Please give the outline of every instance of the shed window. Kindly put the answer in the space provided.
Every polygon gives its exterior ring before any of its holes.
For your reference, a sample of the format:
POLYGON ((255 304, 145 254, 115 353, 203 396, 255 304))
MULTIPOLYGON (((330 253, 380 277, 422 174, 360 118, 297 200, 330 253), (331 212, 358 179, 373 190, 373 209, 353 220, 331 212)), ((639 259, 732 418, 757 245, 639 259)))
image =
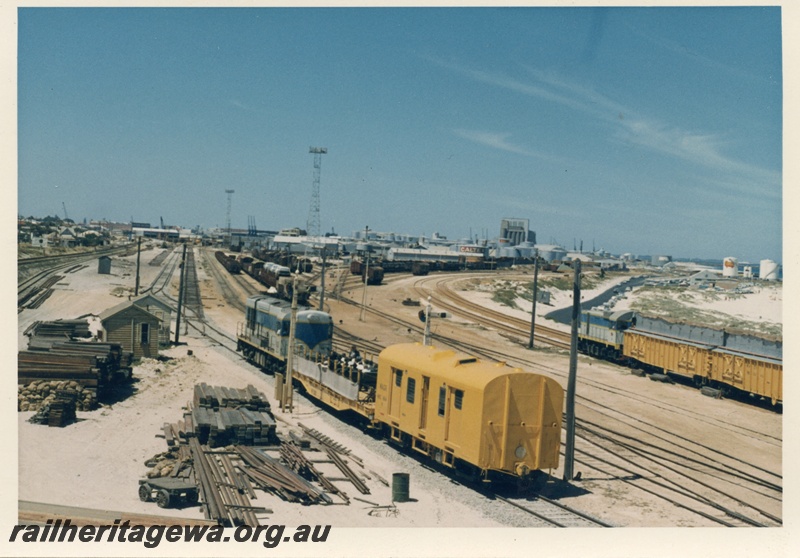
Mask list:
POLYGON ((446 386, 442 386, 439 391, 438 412, 438 416, 444 416, 445 412, 446 394, 447 391, 446 386))
POLYGON ((402 381, 402 377, 403 371, 401 370, 395 370, 395 385, 400 388, 402 381))
POLYGON ((454 405, 456 409, 462 409, 463 403, 463 398, 464 394, 463 390, 458 390, 458 389, 454 391, 454 405))
POLYGON ((144 345, 149 344, 150 340, 150 323, 141 323, 141 329, 140 342, 144 345))
POLYGON ((415 400, 415 378, 409 378, 407 382, 407 391, 406 398, 408 402, 413 404, 415 400))

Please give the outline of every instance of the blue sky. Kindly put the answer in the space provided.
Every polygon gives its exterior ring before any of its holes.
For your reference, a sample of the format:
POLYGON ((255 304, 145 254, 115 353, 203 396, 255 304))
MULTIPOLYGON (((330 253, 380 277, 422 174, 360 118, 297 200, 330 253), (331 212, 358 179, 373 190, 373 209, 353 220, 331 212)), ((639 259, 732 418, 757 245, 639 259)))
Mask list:
POLYGON ((321 170, 321 229, 347 235, 360 228, 429 235, 497 237, 502 217, 528 218, 540 243, 558 242, 571 249, 575 241, 620 253, 782 261, 782 96, 781 7, 574 8, 102 9, 20 9, 18 13, 18 212, 25 216, 63 215, 62 202, 73 219, 131 220, 205 227, 226 226, 227 189, 233 189, 231 225, 245 228, 251 215, 261 230, 307 225, 313 178, 312 146, 327 147, 321 170))

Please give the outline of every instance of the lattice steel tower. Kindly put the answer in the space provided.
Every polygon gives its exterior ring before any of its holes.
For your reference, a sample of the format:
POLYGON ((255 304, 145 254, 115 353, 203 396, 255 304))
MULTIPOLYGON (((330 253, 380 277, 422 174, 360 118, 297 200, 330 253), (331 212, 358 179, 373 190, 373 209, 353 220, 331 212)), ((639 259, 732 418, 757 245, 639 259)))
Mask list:
POLYGON ((232 199, 232 195, 235 191, 232 189, 226 189, 225 191, 227 195, 227 201, 226 224, 226 231, 229 238, 231 234, 231 215, 232 199))
POLYGON ((314 169, 312 190, 312 194, 306 230, 308 235, 314 237, 320 236, 320 190, 319 192, 321 169, 321 156, 327 153, 327 148, 315 147, 310 147, 308 152, 314 154, 314 160, 313 165, 314 169))

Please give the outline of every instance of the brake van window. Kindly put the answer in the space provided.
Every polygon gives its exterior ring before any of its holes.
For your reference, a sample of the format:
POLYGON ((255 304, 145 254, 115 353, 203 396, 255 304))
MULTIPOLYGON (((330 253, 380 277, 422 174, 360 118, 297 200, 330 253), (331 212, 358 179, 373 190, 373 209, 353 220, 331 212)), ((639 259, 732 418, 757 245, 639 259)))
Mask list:
POLYGON ((415 395, 415 378, 409 378, 407 384, 407 391, 406 398, 408 403, 414 403, 415 395))

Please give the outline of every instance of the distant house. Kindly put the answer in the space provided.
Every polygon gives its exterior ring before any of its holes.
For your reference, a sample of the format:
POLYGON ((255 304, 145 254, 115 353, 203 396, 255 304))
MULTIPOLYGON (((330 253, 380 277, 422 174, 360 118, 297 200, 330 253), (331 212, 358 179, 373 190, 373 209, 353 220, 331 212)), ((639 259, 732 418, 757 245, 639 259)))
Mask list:
POLYGON ((170 329, 172 308, 155 296, 151 294, 145 294, 136 298, 131 301, 133 304, 145 310, 151 314, 157 317, 161 320, 161 324, 159 332, 159 341, 161 346, 169 345, 171 333, 170 329))
POLYGON ((710 270, 702 270, 689 277, 688 278, 689 283, 696 285, 701 283, 714 282, 720 280, 720 273, 710 270))
POLYGON ((36 246, 40 248, 46 248, 53 245, 53 243, 58 244, 55 233, 44 234, 40 236, 35 234, 31 233, 31 246, 36 246))
POLYGON ((103 311, 99 316, 102 327, 102 336, 105 341, 122 345, 124 351, 133 353, 135 360, 145 357, 154 358, 158 356, 161 319, 130 301, 128 301, 103 311))
POLYGON ((73 247, 77 245, 78 241, 77 236, 73 229, 66 227, 62 227, 58 233, 59 245, 63 247, 73 247))
POLYGON ((111 274, 111 258, 105 255, 98 258, 98 274, 111 274))

